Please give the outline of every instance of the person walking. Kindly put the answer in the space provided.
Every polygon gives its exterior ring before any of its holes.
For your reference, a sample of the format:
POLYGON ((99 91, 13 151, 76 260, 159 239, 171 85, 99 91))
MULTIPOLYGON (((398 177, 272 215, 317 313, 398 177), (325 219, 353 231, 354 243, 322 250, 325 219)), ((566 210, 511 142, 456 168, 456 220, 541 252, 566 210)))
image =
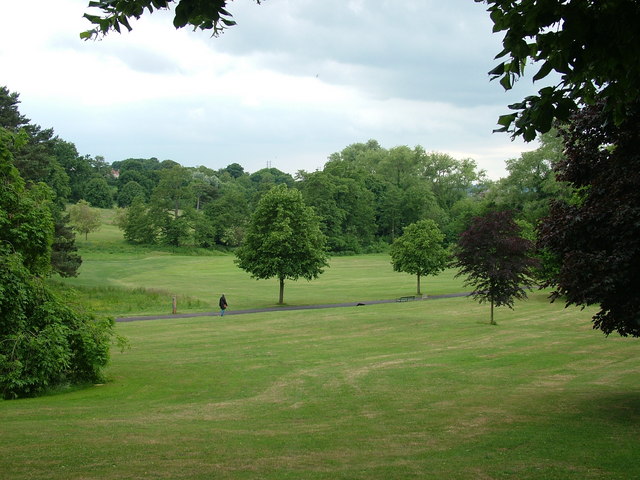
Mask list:
POLYGON ((224 293, 220 298, 219 302, 219 306, 221 310, 220 316, 224 316, 225 311, 228 306, 224 293))

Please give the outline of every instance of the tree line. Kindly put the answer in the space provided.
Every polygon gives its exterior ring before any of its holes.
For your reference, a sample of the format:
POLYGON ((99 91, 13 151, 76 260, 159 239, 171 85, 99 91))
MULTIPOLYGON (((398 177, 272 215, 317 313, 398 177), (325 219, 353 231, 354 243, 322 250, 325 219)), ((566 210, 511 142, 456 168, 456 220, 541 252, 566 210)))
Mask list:
POLYGON ((26 119, 19 111, 19 94, 0 87, 0 126, 12 131, 26 130, 29 138, 26 144, 13 152, 15 165, 28 183, 44 182, 52 188, 57 209, 54 213, 56 232, 54 269, 62 275, 74 275, 81 261, 75 249, 65 206, 83 200, 93 207, 106 208, 119 207, 118 223, 127 241, 136 244, 188 245, 208 248, 241 246, 245 238, 248 222, 261 197, 274 186, 284 184, 301 192, 307 206, 313 207, 321 222, 321 231, 327 238, 327 247, 331 255, 382 251, 402 234, 406 227, 421 220, 433 220, 445 236, 446 243, 453 243, 472 217, 497 208, 514 210, 519 221, 526 222, 530 231, 548 211, 548 200, 568 195, 567 187, 556 181, 552 165, 562 157, 562 142, 552 133, 543 136, 540 148, 507 161, 507 177, 491 181, 472 159, 457 159, 444 153, 426 151, 422 146, 384 148, 375 140, 350 145, 330 155, 322 169, 311 172, 301 170, 292 175, 273 168, 265 168, 249 174, 237 162, 215 170, 205 166, 185 167, 172 160, 131 158, 109 163, 99 156, 80 155, 73 143, 61 139, 50 129, 44 129, 26 119))
POLYGON ((205 248, 241 246, 246 236, 248 223, 262 196, 275 186, 282 185, 299 190, 307 206, 313 207, 320 220, 321 231, 327 238, 327 249, 333 255, 384 251, 410 225, 422 220, 432 220, 443 233, 447 244, 452 244, 474 216, 496 209, 512 209, 527 231, 532 232, 537 221, 547 213, 549 199, 567 197, 570 189, 555 179, 551 165, 562 156, 561 141, 551 132, 543 137, 541 147, 507 162, 508 176, 497 181, 489 180, 472 159, 457 159, 447 154, 425 151, 421 146, 384 148, 375 140, 353 144, 329 156, 323 168, 313 172, 299 171, 292 175, 273 168, 265 168, 249 174, 236 162, 216 171, 207 167, 184 167, 170 160, 130 159, 112 163, 112 169, 120 175, 104 182, 112 185, 110 197, 106 188, 101 199, 87 198, 94 207, 114 204, 123 209, 117 217, 127 241, 137 244, 193 245, 205 248))

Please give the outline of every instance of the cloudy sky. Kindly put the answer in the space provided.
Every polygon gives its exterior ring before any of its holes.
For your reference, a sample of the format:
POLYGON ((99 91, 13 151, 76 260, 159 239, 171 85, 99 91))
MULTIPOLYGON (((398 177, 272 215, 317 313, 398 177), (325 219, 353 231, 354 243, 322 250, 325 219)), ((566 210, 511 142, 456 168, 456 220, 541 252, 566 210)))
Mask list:
POLYGON ((536 147, 493 132, 498 115, 508 112, 505 106, 542 87, 523 79, 512 92, 505 93, 497 82, 490 82, 487 73, 495 64, 494 55, 501 50, 501 35, 493 35, 485 5, 469 0, 265 0, 260 6, 250 0, 233 0, 228 6, 238 24, 216 39, 208 33, 173 29, 171 12, 157 12, 134 22, 132 33, 111 34, 101 41, 81 41, 78 33, 91 27, 83 17, 89 0, 31 0, 4 2, 0 6, 0 84, 20 94, 20 112, 42 127, 53 127, 60 137, 75 144, 81 154, 104 156, 108 163, 128 158, 172 159, 186 166, 204 165, 216 169, 237 161, 250 173, 270 165, 286 172, 321 169, 330 154, 350 144, 375 139, 385 148, 420 145, 428 151, 446 152, 457 158, 473 158, 493 179, 504 175, 504 161, 536 147))

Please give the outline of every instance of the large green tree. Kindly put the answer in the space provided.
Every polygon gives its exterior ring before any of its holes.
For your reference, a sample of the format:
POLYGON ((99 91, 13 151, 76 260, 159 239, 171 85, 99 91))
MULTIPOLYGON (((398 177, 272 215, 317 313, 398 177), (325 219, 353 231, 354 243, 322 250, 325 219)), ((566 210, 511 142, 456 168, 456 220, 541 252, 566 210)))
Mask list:
POLYGON ((467 197, 476 186, 486 181, 486 174, 484 170, 478 170, 475 160, 467 159, 459 160, 445 153, 435 152, 427 153, 423 152, 419 159, 417 167, 417 173, 428 182, 442 210, 449 211, 455 203, 467 197))
POLYGON ((146 190, 137 182, 133 180, 129 180, 118 192, 117 197, 117 203, 118 207, 125 208, 131 205, 134 199, 138 196, 140 196, 144 199, 146 196, 146 190))
POLYGON ((17 136, 10 133, 0 127, 0 186, 0 246, 5 254, 9 252, 15 252, 21 256, 21 260, 24 265, 32 274, 42 277, 50 272, 50 256, 54 230, 53 219, 51 211, 52 191, 44 184, 32 184, 29 189, 12 162, 13 159, 10 148, 27 141, 26 135, 17 136))
POLYGON ((443 243, 444 237, 433 220, 426 220, 419 221, 406 227, 402 235, 393 242, 390 251, 393 267, 395 271, 410 273, 417 276, 417 295, 421 295, 421 277, 439 274, 447 265, 448 255, 443 243))
POLYGON ((319 276, 327 265, 326 240, 320 229, 320 222, 313 209, 305 205, 302 195, 297 189, 289 188, 285 185, 280 185, 273 188, 261 198, 249 224, 244 244, 236 250, 236 264, 257 279, 277 278, 279 282, 279 304, 283 304, 285 280, 295 280, 303 278, 309 281, 319 276))
POLYGON ((126 241, 135 244, 156 244, 159 233, 159 228, 154 221, 154 218, 144 200, 144 196, 140 195, 134 198, 131 204, 118 218, 118 227, 123 230, 123 235, 126 241))
POLYGON ((232 246, 237 246, 244 237, 244 233, 250 216, 248 194, 243 187, 232 181, 222 185, 220 189, 220 196, 205 205, 202 214, 202 221, 196 224, 195 233, 198 243, 203 246, 210 246, 216 244, 232 246))
POLYGON ((92 177, 85 185, 84 199, 94 207, 109 209, 113 206, 113 193, 105 178, 99 177, 92 177))
POLYGON ((86 189, 86 185, 93 175, 91 165, 87 157, 80 156, 75 145, 73 143, 57 138, 54 141, 53 151, 58 162, 64 169, 69 179, 70 194, 67 200, 74 203, 85 198, 86 189))
POLYGON ((113 334, 113 319, 95 319, 91 314, 75 311, 51 292, 42 278, 49 270, 54 225, 49 204, 52 200, 51 190, 43 184, 27 186, 12 162, 12 150, 21 139, 0 127, 0 231, 0 395, 6 398, 34 395, 62 383, 96 381, 101 378, 101 370, 108 362, 110 339, 113 334))
POLYGON ((52 271, 66 277, 77 275, 77 270, 81 263, 75 244, 75 237, 67 223, 68 218, 64 213, 64 208, 71 192, 69 176, 60 160, 77 153, 74 146, 70 149, 59 149, 60 144, 66 143, 55 137, 51 129, 43 130, 19 112, 19 94, 10 91, 5 87, 0 87, 0 127, 15 134, 19 132, 25 140, 20 142, 11 141, 5 145, 11 152, 13 165, 17 167, 23 180, 30 184, 45 183, 52 189, 53 201, 49 205, 55 223, 54 238, 52 247, 53 253, 50 257, 52 271))
POLYGON ((366 187, 361 179, 357 179, 340 177, 324 171, 318 171, 310 173, 299 172, 299 187, 307 204, 313 207, 321 220, 321 229, 326 236, 329 250, 338 253, 359 253, 371 244, 376 230, 374 205, 374 196, 366 187))
POLYGON ((145 199, 149 199, 154 189, 159 182, 160 163, 157 158, 141 159, 136 159, 130 158, 125 160, 113 162, 112 165, 113 170, 117 172, 118 177, 117 181, 118 195, 127 183, 134 181, 144 188, 145 192, 145 199))

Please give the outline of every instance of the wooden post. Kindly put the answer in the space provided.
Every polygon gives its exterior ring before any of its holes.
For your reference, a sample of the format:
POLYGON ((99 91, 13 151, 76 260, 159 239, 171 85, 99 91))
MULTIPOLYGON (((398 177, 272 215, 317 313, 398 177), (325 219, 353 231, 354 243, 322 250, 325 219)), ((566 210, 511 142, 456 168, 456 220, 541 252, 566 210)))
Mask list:
POLYGON ((177 312, 177 297, 175 294, 172 298, 172 314, 176 314, 177 312))

